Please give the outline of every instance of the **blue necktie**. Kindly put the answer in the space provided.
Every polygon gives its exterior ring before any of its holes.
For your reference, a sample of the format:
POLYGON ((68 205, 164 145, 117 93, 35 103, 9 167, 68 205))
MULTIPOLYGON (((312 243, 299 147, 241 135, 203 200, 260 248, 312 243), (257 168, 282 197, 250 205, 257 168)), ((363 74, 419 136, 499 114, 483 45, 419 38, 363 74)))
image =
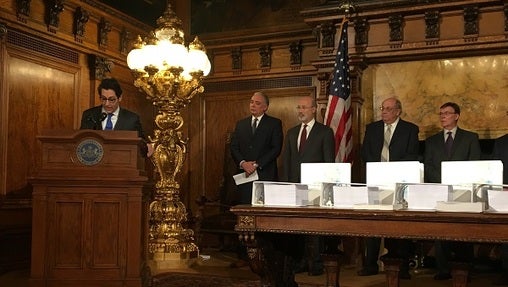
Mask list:
POLYGON ((105 128, 105 130, 112 130, 113 128, 113 124, 111 119, 113 114, 111 113, 110 112, 107 116, 107 120, 105 128))

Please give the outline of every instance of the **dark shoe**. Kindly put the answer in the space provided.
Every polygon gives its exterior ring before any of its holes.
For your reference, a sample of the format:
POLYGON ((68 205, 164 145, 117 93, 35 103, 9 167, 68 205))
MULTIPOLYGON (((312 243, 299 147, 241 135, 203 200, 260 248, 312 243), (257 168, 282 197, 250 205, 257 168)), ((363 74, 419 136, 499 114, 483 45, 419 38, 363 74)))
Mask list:
POLYGON ((295 274, 306 272, 309 270, 307 264, 297 264, 297 265, 294 270, 295 274))
POLYGON ((243 260, 239 259, 241 260, 235 261, 237 262, 233 262, 230 264, 230 268, 241 268, 249 265, 249 263, 247 261, 243 260))
POLYGON ((438 273, 434 275, 433 279, 436 280, 448 280, 452 278, 451 274, 449 273, 438 273))
POLYGON ((492 285, 499 286, 508 286, 508 273, 502 273, 501 276, 492 282, 492 285))
POLYGON ((315 270, 309 270, 308 273, 309 276, 319 276, 323 274, 324 272, 324 270, 322 269, 317 269, 315 270))
POLYGON ((377 275, 379 273, 377 269, 364 269, 366 268, 359 270, 357 273, 358 276, 368 276, 377 275))
POLYGON ((408 280, 412 279, 411 278, 411 276, 408 271, 399 271, 399 279, 408 280))

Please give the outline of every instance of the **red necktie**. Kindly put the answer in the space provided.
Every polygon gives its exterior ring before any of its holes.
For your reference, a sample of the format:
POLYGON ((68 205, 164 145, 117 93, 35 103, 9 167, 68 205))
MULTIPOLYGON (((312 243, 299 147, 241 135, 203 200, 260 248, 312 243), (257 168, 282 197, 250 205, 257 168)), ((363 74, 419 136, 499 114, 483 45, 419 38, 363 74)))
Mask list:
POLYGON ((299 152, 302 153, 304 149, 306 141, 307 136, 307 132, 306 130, 307 126, 308 125, 304 124, 301 134, 300 139, 299 152))

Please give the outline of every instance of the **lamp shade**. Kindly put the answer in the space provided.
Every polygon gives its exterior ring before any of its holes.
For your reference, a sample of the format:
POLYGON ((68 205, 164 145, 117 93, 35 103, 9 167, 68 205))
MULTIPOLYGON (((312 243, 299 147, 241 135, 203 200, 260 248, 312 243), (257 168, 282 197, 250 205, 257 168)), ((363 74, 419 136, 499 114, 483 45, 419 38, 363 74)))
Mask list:
POLYGON ((208 58, 206 53, 204 51, 197 49, 190 49, 189 52, 188 60, 186 65, 185 70, 189 72, 189 73, 193 72, 202 71, 204 76, 208 75, 211 69, 211 64, 208 58))
POLYGON ((127 63, 128 65, 131 70, 143 71, 145 66, 145 61, 143 55, 143 50, 140 48, 135 48, 130 51, 127 57, 127 63))
POLYGON ((182 44, 174 44, 169 41, 165 40, 163 41, 159 41, 157 47, 158 45, 158 53, 162 62, 163 67, 183 67, 187 61, 188 57, 188 49, 182 44))

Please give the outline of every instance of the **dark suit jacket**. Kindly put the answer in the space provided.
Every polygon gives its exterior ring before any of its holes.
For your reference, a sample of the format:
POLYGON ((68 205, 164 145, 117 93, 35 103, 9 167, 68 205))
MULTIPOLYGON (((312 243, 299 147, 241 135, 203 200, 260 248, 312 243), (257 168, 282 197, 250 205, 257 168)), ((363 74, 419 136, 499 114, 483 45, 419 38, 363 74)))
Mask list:
MULTIPOLYGON (((138 131, 138 136, 145 139, 144 133, 139 116, 135 113, 121 107, 120 108, 118 118, 113 130, 125 130, 138 131)), ((80 129, 102 129, 101 120, 102 108, 101 106, 97 106, 84 111, 82 115, 80 129)))
MULTIPOLYGON (((242 160, 249 161, 256 161, 258 165, 257 169, 259 180, 268 181, 275 181, 278 179, 277 158, 281 152, 283 140, 282 125, 281 120, 265 114, 259 122, 255 134, 252 134, 251 123, 252 116, 250 116, 237 122, 236 127, 232 135, 230 147, 232 157, 238 169, 238 173, 245 172, 238 167, 242 160)), ((252 192, 252 183, 246 183, 238 187, 240 192, 252 192)))
POLYGON ((425 154, 424 158, 425 176, 425 182, 437 183, 441 183, 441 161, 448 161, 481 160, 481 152, 478 134, 458 128, 457 129, 454 140, 450 157, 446 153, 444 135, 442 131, 426 139, 425 144, 425 154))
MULTIPOLYGON (((419 143, 418 138, 419 128, 415 124, 399 119, 397 126, 393 132, 389 147, 389 153, 390 161, 405 161, 418 160, 419 148, 419 143)), ((384 139, 384 122, 381 120, 368 124, 366 127, 364 139, 362 146, 362 159, 366 162, 377 162, 381 161, 381 155, 384 139)))
POLYGON ((497 159, 502 161, 504 167, 503 168, 503 182, 504 184, 508 184, 508 134, 505 135, 500 137, 495 140, 492 155, 492 159, 497 159))
POLYGON ((330 127, 324 125, 318 122, 315 122, 307 138, 303 152, 300 154, 298 150, 298 136, 301 128, 301 124, 289 129, 286 135, 283 156, 283 170, 281 180, 288 182, 301 182, 301 163, 330 162, 334 162, 335 158, 335 143, 333 131, 330 127))

